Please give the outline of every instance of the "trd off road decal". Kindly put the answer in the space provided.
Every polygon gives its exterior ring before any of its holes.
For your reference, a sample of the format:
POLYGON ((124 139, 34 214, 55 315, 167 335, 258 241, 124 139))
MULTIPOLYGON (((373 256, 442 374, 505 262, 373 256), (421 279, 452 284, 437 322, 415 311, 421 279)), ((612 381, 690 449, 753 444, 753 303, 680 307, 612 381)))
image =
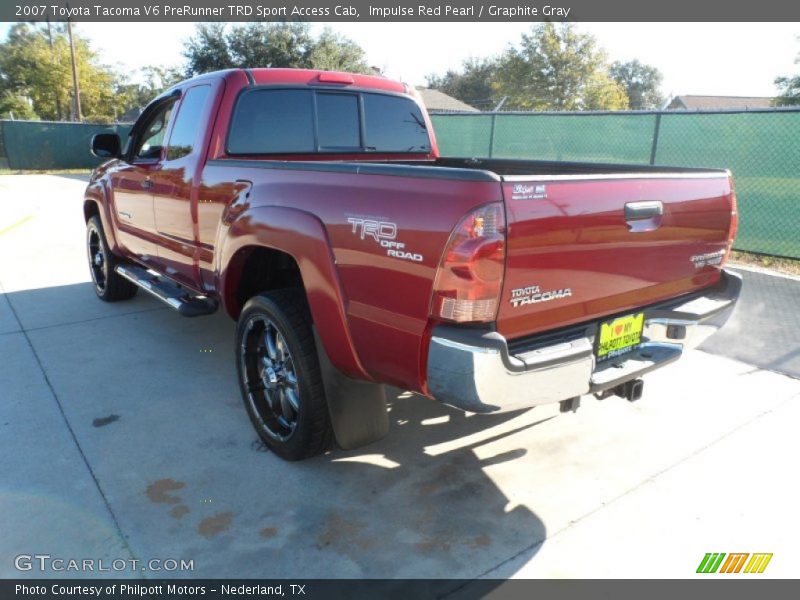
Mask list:
POLYGON ((417 262, 423 262, 423 255, 406 250, 406 244, 397 240, 398 229, 396 223, 376 218, 368 218, 356 216, 348 216, 347 221, 352 227, 352 233, 362 240, 372 239, 386 250, 386 255, 390 257, 417 262))

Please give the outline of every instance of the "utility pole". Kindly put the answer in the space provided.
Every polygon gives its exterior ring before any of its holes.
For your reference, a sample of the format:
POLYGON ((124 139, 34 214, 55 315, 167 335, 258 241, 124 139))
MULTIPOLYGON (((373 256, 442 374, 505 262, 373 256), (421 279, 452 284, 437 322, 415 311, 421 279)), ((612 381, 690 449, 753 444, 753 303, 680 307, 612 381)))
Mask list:
POLYGON ((48 16, 46 21, 47 25, 48 38, 51 51, 53 50, 53 41, 52 37, 51 24, 48 16))
MULTIPOLYGON (((75 119, 78 121, 82 121, 82 116, 80 99, 80 95, 75 48, 72 33, 71 21, 68 17, 67 22, 67 27, 71 53, 72 72, 75 107, 75 119)), ((67 9, 69 9, 69 4, 67 4, 67 9)))
MULTIPOLYGON (((51 53, 54 63, 58 60, 54 49, 54 45, 52 35, 51 24, 48 15, 47 20, 47 31, 50 49, 51 53)), ((58 120, 61 120, 62 116, 59 91, 58 89, 54 89, 54 93, 56 109, 58 120)))

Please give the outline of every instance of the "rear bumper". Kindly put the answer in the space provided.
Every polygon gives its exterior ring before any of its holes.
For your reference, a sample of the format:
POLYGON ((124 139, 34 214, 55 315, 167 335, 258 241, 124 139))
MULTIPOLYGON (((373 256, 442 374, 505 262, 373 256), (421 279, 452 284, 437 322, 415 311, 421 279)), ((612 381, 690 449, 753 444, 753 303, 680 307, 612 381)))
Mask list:
POLYGON ((470 412, 487 413, 522 409, 609 389, 677 360, 685 349, 694 348, 724 325, 732 313, 741 289, 741 276, 724 270, 718 284, 699 293, 646 308, 642 344, 634 350, 618 358, 597 364, 594 352, 598 321, 557 333, 534 337, 510 351, 507 341, 496 331, 442 325, 435 327, 430 343, 427 366, 428 388, 431 395, 441 402, 470 412))

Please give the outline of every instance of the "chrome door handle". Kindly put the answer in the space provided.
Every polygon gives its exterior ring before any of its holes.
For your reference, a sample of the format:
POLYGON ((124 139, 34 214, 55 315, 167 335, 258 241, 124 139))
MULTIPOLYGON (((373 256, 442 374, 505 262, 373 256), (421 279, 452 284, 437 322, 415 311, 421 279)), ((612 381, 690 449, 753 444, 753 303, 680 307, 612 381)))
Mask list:
POLYGON ((140 184, 143 189, 148 190, 152 189, 153 185, 153 183, 150 179, 146 179, 141 181, 141 184, 140 184))
POLYGON ((633 233, 640 233, 653 231, 659 228, 662 224, 663 210, 663 205, 661 201, 640 201, 626 203, 624 207, 624 213, 629 231, 633 233))
POLYGON ((640 201, 625 203, 624 210, 625 218, 627 221, 640 220, 663 216, 663 205, 661 201, 640 201))

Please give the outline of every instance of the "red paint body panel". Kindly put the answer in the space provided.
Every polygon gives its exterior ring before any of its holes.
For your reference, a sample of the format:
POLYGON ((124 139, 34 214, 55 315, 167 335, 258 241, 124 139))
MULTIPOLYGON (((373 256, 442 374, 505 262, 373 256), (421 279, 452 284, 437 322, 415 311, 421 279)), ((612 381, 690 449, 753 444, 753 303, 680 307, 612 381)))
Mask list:
POLYGON ((315 325, 331 362, 346 375, 427 393, 425 367, 433 320, 430 315, 433 282, 452 228, 470 211, 489 202, 505 201, 507 216, 506 270, 496 327, 510 339, 630 309, 714 284, 720 267, 694 268, 689 257, 729 247, 727 235, 731 217, 731 191, 728 176, 601 178, 539 177, 535 183, 547 186, 546 199, 514 200, 513 183, 500 175, 470 167, 446 169, 437 162, 438 153, 430 121, 414 90, 380 77, 351 75, 353 83, 320 82, 320 72, 288 69, 229 70, 205 75, 176 86, 183 92, 195 85, 211 85, 214 90, 203 117, 195 151, 181 159, 136 166, 117 159, 98 167, 85 195, 89 207, 97 203, 113 250, 124 257, 160 269, 191 289, 219 298, 226 311, 236 319, 241 308, 236 294, 248 251, 261 246, 290 254, 299 266, 315 325), (421 108, 431 137, 432 151, 412 154, 324 154, 247 157, 225 155, 225 140, 237 94, 250 85, 280 85, 369 90, 410 96, 421 108), (625 202, 660 200, 665 207, 660 228, 652 232, 630 233, 622 213, 625 202), (509 302, 511 290, 532 285, 547 289, 573 288, 571 298, 513 309, 509 302), (389 255, 380 240, 359 228, 364 219, 396 228, 396 240, 417 258, 403 259, 389 255), (154 183, 152 191, 142 190, 141 181, 149 177, 154 183), (360 165, 379 163, 377 173, 360 165))
MULTIPOLYGON (((249 207, 237 219, 234 227, 246 227, 254 237, 250 242, 288 251, 289 236, 279 244, 269 241, 276 222, 266 207, 290 208, 324 223, 325 248, 330 248, 335 261, 331 266, 339 282, 332 281, 333 274, 326 276, 326 286, 331 289, 341 286, 345 323, 355 347, 347 348, 347 354, 357 354, 370 377, 410 389, 419 389, 419 357, 425 338, 433 281, 443 248, 453 226, 470 208, 498 199, 501 193, 497 184, 342 173, 227 167, 220 161, 205 167, 202 195, 209 200, 208 223, 200 222, 200 231, 211 230, 224 211, 224 200, 234 194, 229 183, 239 177, 253 182, 249 207), (346 219, 353 215, 391 221, 397 225, 398 239, 407 243, 408 250, 424 256, 422 263, 387 257, 385 249, 372 239, 360 239, 346 219)), ((227 248, 229 233, 221 232, 224 250, 216 253, 218 260, 215 269, 220 278, 221 289, 226 289, 225 271, 231 253, 227 248)), ((302 244, 290 252, 300 264, 307 290, 309 285, 302 264, 304 249, 302 244)), ((344 365, 336 361, 341 350, 330 351, 331 360, 342 370, 344 365)), ((314 318, 319 330, 326 327, 325 320, 314 318)), ((296 225, 287 224, 284 229, 291 232, 296 225)), ((322 275, 321 265, 313 276, 322 275)))
POLYGON ((280 84, 312 85, 322 83, 328 83, 338 88, 355 87, 404 94, 409 93, 410 88, 402 83, 379 76, 345 73, 330 72, 318 70, 313 70, 285 68, 254 68, 248 70, 257 85, 280 84), (335 80, 337 75, 346 75, 350 80, 344 84, 335 80), (334 81, 325 81, 327 75, 329 80, 334 78, 334 81))
POLYGON ((282 250, 294 257, 299 266, 313 319, 321 339, 333 362, 344 373, 352 377, 370 379, 369 375, 360 362, 349 333, 344 309, 346 300, 341 287, 324 227, 318 218, 306 212, 292 208, 273 206, 263 206, 250 209, 233 223, 221 237, 224 241, 218 252, 218 290, 228 292, 223 295, 223 300, 228 306, 233 302, 232 294, 242 270, 236 262, 239 251, 248 247, 260 246, 282 250))
MULTIPOLYGON (((200 180, 205 162, 203 158, 211 135, 211 126, 206 126, 197 136, 196 144, 190 154, 171 160, 162 155, 158 170, 152 173, 151 178, 154 185, 152 189, 155 229, 159 237, 158 258, 158 268, 180 283, 195 289, 202 288, 202 279, 199 266, 198 197, 199 186, 195 184, 200 180)), ((224 79, 213 79, 200 82, 196 85, 187 86, 186 92, 202 86, 209 87, 209 99, 201 116, 201 123, 212 123, 216 114, 216 106, 224 90, 224 79)), ((172 122, 181 116, 181 104, 172 122)))
POLYGON ((719 278, 719 266, 695 267, 689 257, 729 248, 727 235, 731 218, 731 188, 728 176, 615 179, 536 180, 536 185, 545 185, 545 199, 512 199, 512 183, 504 183, 508 222, 508 241, 505 283, 497 323, 499 332, 511 339, 647 305, 714 284, 719 278), (632 232, 623 214, 626 202, 662 201, 664 208, 659 227, 652 231, 632 232), (514 307, 511 303, 512 290, 536 285, 543 291, 571 289, 571 297, 514 307))

